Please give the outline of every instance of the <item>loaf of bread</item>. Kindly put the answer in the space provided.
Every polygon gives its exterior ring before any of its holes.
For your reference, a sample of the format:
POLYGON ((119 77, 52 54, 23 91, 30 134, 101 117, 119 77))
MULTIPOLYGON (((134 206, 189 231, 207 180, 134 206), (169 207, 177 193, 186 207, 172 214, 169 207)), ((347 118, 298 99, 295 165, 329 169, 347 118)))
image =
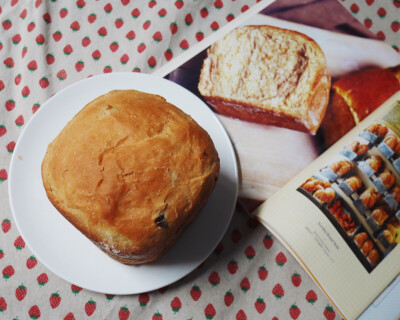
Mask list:
POLYGON ((294 31, 264 25, 262 26, 245 26, 237 28, 215 43, 207 51, 208 55, 202 66, 198 89, 208 103, 219 113, 231 117, 262 124, 273 125, 315 134, 324 116, 329 97, 330 81, 325 57, 322 51, 315 41, 305 35, 294 31))
POLYGON ((319 180, 313 177, 310 177, 303 183, 301 187, 307 191, 312 194, 316 191, 319 190, 323 190, 327 188, 331 187, 331 183, 329 181, 325 181, 319 180))
POLYGON ((49 145, 42 164, 42 177, 47 196, 56 209, 79 230, 112 258, 129 265, 145 263, 157 259, 173 245, 184 228, 190 224, 200 212, 215 187, 219 172, 219 158, 211 137, 188 115, 159 96, 132 90, 115 90, 97 98, 88 104, 75 116, 49 145))
POLYGON ((385 143, 393 152, 397 154, 400 153, 400 142, 398 138, 395 134, 391 133, 390 133, 386 135, 384 141, 385 143))
POLYGON ((388 217, 388 214, 384 207, 380 207, 376 209, 371 213, 372 218, 376 221, 376 222, 380 227, 388 217))
POLYGON ((389 168, 386 168, 379 176, 379 177, 386 188, 389 189, 395 184, 396 180, 396 178, 389 168))
POLYGON ((374 172, 378 172, 381 168, 383 166, 383 162, 382 158, 378 155, 371 155, 371 157, 370 157, 365 161, 370 167, 374 172))
POLYGON ((372 250, 373 246, 373 245, 372 241, 368 239, 368 240, 365 241, 361 247, 361 249, 362 253, 366 256, 368 256, 369 252, 372 250))
POLYGON ((324 189, 315 191, 314 196, 318 199, 323 203, 328 203, 332 202, 335 197, 335 193, 333 189, 329 187, 329 188, 324 189))
POLYGON ((352 176, 344 180, 349 187, 354 191, 356 191, 362 187, 362 180, 357 176, 352 176))
POLYGON ((379 193, 372 187, 370 187, 364 191, 360 196, 360 199, 368 209, 372 208, 377 202, 381 197, 380 193, 379 193))
POLYGON ((347 148, 355 153, 359 156, 364 155, 367 151, 368 153, 369 148, 367 144, 360 143, 359 141, 355 141, 351 143, 347 148))
POLYGON ((329 104, 327 108, 326 115, 321 126, 326 146, 328 147, 332 145, 384 102, 395 93, 400 90, 400 65, 389 69, 377 68, 372 68, 356 72, 345 76, 333 82, 329 104))
POLYGON ((373 123, 375 124, 372 124, 365 129, 366 131, 370 132, 379 137, 384 137, 388 132, 388 128, 384 125, 377 123, 373 123))
POLYGON ((400 203, 400 186, 397 186, 397 185, 393 187, 391 194, 394 200, 398 203, 400 203))
POLYGON ((373 250, 372 248, 368 254, 367 258, 368 258, 372 265, 376 265, 380 257, 379 253, 377 249, 373 248, 373 250))
POLYGON ((368 236, 366 232, 361 232, 354 236, 354 240, 359 248, 361 248, 364 243, 368 238, 368 236))
POLYGON ((352 162, 348 160, 339 160, 339 161, 332 163, 329 167, 330 169, 338 175, 344 175, 348 173, 354 166, 353 162, 352 162))

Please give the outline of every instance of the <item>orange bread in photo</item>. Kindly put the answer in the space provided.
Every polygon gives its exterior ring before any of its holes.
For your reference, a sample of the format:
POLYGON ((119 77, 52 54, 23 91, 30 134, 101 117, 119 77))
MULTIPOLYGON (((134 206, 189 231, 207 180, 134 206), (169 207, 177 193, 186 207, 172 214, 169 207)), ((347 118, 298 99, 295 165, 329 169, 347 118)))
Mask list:
POLYGON ((42 177, 47 196, 56 209, 80 231, 111 257, 120 262, 131 265, 153 261, 162 255, 173 245, 184 228, 196 218, 215 187, 219 172, 219 157, 209 134, 188 115, 159 96, 133 90, 115 90, 95 99, 85 106, 65 127, 49 145, 42 163, 42 177))
POLYGON ((315 134, 325 114, 326 107, 329 99, 330 79, 324 54, 318 45, 314 40, 303 34, 294 31, 263 25, 261 26, 246 26, 237 28, 215 43, 208 50, 201 71, 198 89, 205 99, 218 113, 231 117, 262 124, 273 125, 315 134))
POLYGON ((327 148, 332 145, 377 108, 385 101, 395 93, 400 90, 400 66, 388 69, 378 68, 372 68, 356 72, 342 77, 332 83, 331 98, 327 108, 326 115, 321 126, 327 148))
POLYGON ((354 166, 354 165, 351 161, 347 160, 340 160, 330 165, 329 168, 334 172, 339 175, 344 175, 348 173, 354 166))
POLYGON ((361 155, 365 154, 369 149, 368 145, 359 142, 359 141, 355 141, 351 143, 347 148, 355 153, 360 156, 361 155))
POLYGON ((360 196, 360 200, 363 202, 367 209, 368 208, 372 208, 381 197, 380 193, 379 193, 372 187, 370 187, 364 191, 360 196))

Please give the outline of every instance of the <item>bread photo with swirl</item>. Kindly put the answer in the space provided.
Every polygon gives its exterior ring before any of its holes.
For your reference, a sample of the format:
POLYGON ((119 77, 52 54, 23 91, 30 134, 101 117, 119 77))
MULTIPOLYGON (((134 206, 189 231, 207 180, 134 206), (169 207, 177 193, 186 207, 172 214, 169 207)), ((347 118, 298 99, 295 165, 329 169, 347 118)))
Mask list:
POLYGON ((330 78, 324 53, 313 39, 298 32, 265 25, 239 27, 232 31, 211 46, 207 51, 207 58, 203 61, 198 87, 199 91, 206 101, 219 113, 226 116, 261 124, 272 125, 305 132, 315 135, 325 114, 329 98, 330 78))

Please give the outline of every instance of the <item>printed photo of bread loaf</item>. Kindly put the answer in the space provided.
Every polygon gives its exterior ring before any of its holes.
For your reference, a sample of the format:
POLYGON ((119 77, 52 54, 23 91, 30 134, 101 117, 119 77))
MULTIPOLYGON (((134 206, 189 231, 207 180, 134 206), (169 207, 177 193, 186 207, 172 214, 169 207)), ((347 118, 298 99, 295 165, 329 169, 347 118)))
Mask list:
POLYGON ((323 134, 326 147, 330 147, 332 145, 377 108, 385 101, 395 93, 400 90, 400 66, 386 69, 377 67, 358 71, 344 76, 332 83, 332 87, 330 101, 323 121, 321 127, 323 134))
POLYGON ((115 90, 95 99, 84 107, 65 127, 49 145, 42 163, 42 173, 43 183, 49 200, 61 214, 96 245, 115 260, 130 265, 153 261, 165 253, 175 242, 181 233, 196 217, 206 203, 214 188, 219 174, 219 157, 210 135, 189 116, 160 96, 133 90, 115 90))
POLYGON ((200 93, 211 106, 220 114, 252 122, 288 128, 313 134, 317 132, 325 113, 329 98, 330 79, 324 54, 318 45, 314 40, 303 34, 294 31, 263 25, 261 26, 246 26, 237 28, 215 43, 207 51, 207 58, 203 61, 198 88, 200 93))

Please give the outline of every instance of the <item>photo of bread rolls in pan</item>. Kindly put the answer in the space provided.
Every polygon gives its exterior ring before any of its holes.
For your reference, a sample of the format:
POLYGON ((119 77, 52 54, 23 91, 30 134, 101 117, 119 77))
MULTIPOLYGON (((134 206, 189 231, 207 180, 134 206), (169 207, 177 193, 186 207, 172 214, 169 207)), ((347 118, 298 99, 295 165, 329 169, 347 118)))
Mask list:
POLYGON ((331 183, 328 181, 324 181, 317 179, 314 177, 310 177, 308 180, 303 183, 301 187, 305 190, 311 194, 322 203, 329 203, 333 201, 335 197, 335 192, 331 187, 331 183))
POLYGON ((399 238, 400 216, 399 206, 400 202, 400 186, 398 182, 399 174, 394 170, 393 159, 387 157, 379 147, 385 140, 391 148, 396 149, 399 139, 388 121, 387 125, 376 122, 363 129, 355 138, 356 140, 350 143, 335 155, 329 163, 321 168, 303 183, 298 190, 309 198, 330 221, 369 273, 385 258, 396 245, 399 238))
POLYGON ((375 248, 373 243, 366 232, 360 232, 354 236, 354 241, 362 253, 369 261, 372 265, 376 265, 380 258, 380 255, 377 249, 375 248))
POLYGON ((376 191, 373 187, 370 187, 364 191, 360 196, 360 199, 365 206, 365 207, 369 209, 373 207, 380 199, 381 198, 381 194, 376 191))
POLYGON ((340 176, 342 176, 348 173, 352 169, 354 168, 354 163, 348 160, 341 160, 336 162, 335 162, 330 165, 329 166, 330 169, 335 173, 340 176))

